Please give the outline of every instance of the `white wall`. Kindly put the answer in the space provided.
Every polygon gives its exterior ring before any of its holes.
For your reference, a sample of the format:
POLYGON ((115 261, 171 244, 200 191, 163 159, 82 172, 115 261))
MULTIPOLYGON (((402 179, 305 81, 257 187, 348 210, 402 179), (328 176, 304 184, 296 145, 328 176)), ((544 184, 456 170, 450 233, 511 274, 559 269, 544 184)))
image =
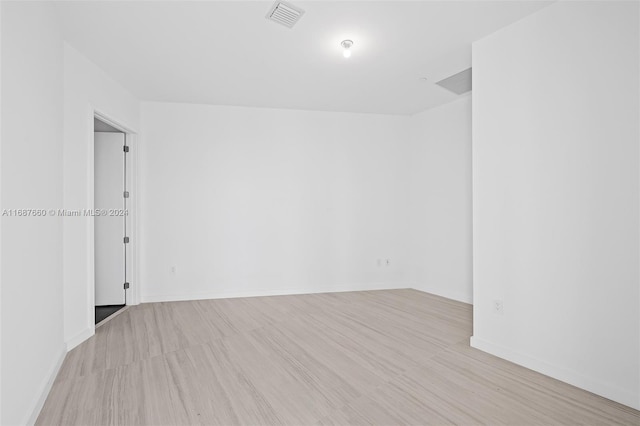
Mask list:
POLYGON ((407 240, 408 272, 412 286, 417 289, 468 303, 472 303, 471 172, 471 96, 467 95, 451 103, 423 112, 412 117, 411 148, 408 165, 409 177, 407 184, 412 190, 408 209, 411 229, 407 240))
MULTIPOLYGON (((127 91, 109 77, 104 72, 66 43, 64 49, 64 207, 71 210, 90 208, 89 194, 93 184, 92 172, 88 168, 89 161, 93 156, 92 138, 93 134, 93 113, 94 109, 134 132, 139 130, 139 102, 127 91)), ((90 286, 90 263, 88 247, 91 233, 88 217, 64 217, 64 269, 65 339, 70 349, 88 337, 93 333, 93 290, 90 286)))
MULTIPOLYGON (((2 351, 2 302, 2 275, 0 271, 0 383, 2 380, 2 358, 3 360, 2 351)), ((0 100, 2 99, 2 45, 2 11, 3 9, 0 4, 0 100)), ((0 168, 2 163, 2 109, 2 102, 0 101, 0 168)), ((0 267, 1 269, 2 249, 2 221, 0 218, 0 267)), ((0 212, 3 208, 2 195, 2 174, 0 171, 0 212)), ((0 384, 0 424, 2 421, 2 387, 0 384)))
MULTIPOLYGON (((63 43, 53 6, 38 2, 2 2, 2 140, 1 201, 3 209, 33 208, 38 209, 81 209, 89 207, 89 191, 93 182, 87 166, 92 155, 93 109, 97 110, 133 131, 139 127, 139 104, 137 100, 71 47, 63 43)), ((2 424, 21 424, 34 422, 66 351, 85 339, 93 333, 92 314, 92 291, 89 287, 87 245, 89 238, 87 219, 74 217, 48 217, 42 218, 2 218, 2 282, 12 286, 3 285, 1 307, 2 345, 0 371, 2 378, 1 390, 2 424)))
MULTIPOLYGON (((57 209, 62 207, 62 154, 63 134, 62 123, 63 81, 62 40, 50 5, 32 2, 2 2, 1 42, 2 70, 2 124, 1 201, 3 209, 57 209)), ((62 220, 55 217, 6 217, 2 218, 1 278, 2 282, 1 317, 2 358, 0 368, 2 417, 0 421, 3 425, 24 424, 36 420, 31 416, 37 414, 65 352, 63 333, 62 220)))
POLYGON ((474 44, 473 49, 474 88, 473 116, 474 335, 472 345, 635 408, 640 408, 639 182, 639 41, 638 3, 561 2, 548 7, 474 44), (492 300, 504 300, 504 315, 492 313, 492 300))
POLYGON ((157 103, 142 103, 142 168, 142 301, 151 301, 265 294, 315 292, 406 286, 406 209, 407 203, 406 166, 409 117, 157 103), (377 266, 377 259, 390 259, 390 266, 377 266))
POLYGON ((471 97, 467 97, 412 117, 406 117, 158 103, 142 103, 142 301, 216 297, 402 287, 412 287, 471 303, 471 97))

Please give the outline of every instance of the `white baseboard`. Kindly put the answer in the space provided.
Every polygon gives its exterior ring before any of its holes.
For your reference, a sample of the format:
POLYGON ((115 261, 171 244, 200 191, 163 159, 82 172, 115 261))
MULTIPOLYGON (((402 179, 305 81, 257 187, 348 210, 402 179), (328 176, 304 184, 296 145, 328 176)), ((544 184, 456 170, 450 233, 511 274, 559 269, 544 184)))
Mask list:
POLYGON ((38 397, 34 403, 29 415, 22 424, 29 425, 29 426, 34 425, 45 402, 67 353, 66 346, 64 346, 59 352, 53 364, 49 370, 47 377, 44 382, 39 386, 38 397))
POLYGON ((231 292, 219 291, 190 293, 190 292, 170 294, 143 294, 141 298, 142 303, 196 300, 251 297, 272 296, 325 293, 373 290, 383 290, 409 288, 406 283, 371 283, 367 284, 356 284, 322 288, 305 289, 303 288, 287 289, 269 290, 262 290, 231 292))
POLYGON ((71 350, 95 334, 95 327, 88 327, 67 341, 66 344, 67 351, 71 350))
POLYGON ((504 347, 492 343, 472 335, 470 341, 470 345, 475 348, 535 371, 596 394, 622 404, 626 405, 635 409, 640 409, 640 395, 634 393, 617 387, 602 383, 594 379, 562 367, 556 366, 521 353, 518 353, 504 347))
POLYGON ((434 288, 427 285, 423 285, 415 283, 410 287, 417 290, 432 294, 439 296, 468 304, 473 304, 473 295, 472 291, 468 292, 463 292, 455 290, 446 289, 438 288, 434 288))

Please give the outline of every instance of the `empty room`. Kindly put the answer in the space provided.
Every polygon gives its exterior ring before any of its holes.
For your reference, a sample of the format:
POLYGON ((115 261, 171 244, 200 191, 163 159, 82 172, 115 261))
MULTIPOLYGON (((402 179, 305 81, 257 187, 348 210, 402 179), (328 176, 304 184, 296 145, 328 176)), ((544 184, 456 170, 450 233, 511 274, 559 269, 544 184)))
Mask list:
POLYGON ((640 1, 481 1, 218 1, 156 0, 0 1, 0 425, 640 425, 640 1))

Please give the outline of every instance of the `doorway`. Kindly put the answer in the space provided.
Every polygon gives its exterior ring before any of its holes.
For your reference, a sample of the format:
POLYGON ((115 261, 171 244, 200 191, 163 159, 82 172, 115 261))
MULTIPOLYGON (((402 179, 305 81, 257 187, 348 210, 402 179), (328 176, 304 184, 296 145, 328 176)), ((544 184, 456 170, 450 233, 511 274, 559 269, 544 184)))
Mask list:
POLYGON ((127 249, 129 237, 127 233, 128 212, 127 205, 129 194, 127 186, 127 155, 129 151, 126 133, 95 117, 94 118, 94 207, 91 213, 94 219, 94 274, 95 324, 97 325, 111 317, 127 305, 127 291, 129 287, 127 261, 127 249))

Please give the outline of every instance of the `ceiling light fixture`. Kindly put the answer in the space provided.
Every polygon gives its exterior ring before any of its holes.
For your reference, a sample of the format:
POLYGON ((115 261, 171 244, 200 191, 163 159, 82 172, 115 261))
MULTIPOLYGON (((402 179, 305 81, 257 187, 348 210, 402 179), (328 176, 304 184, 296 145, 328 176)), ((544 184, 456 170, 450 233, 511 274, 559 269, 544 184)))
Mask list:
POLYGON ((343 55, 345 58, 349 58, 351 55, 351 50, 350 50, 353 44, 353 41, 349 40, 345 40, 341 42, 341 46, 343 47, 343 55))

